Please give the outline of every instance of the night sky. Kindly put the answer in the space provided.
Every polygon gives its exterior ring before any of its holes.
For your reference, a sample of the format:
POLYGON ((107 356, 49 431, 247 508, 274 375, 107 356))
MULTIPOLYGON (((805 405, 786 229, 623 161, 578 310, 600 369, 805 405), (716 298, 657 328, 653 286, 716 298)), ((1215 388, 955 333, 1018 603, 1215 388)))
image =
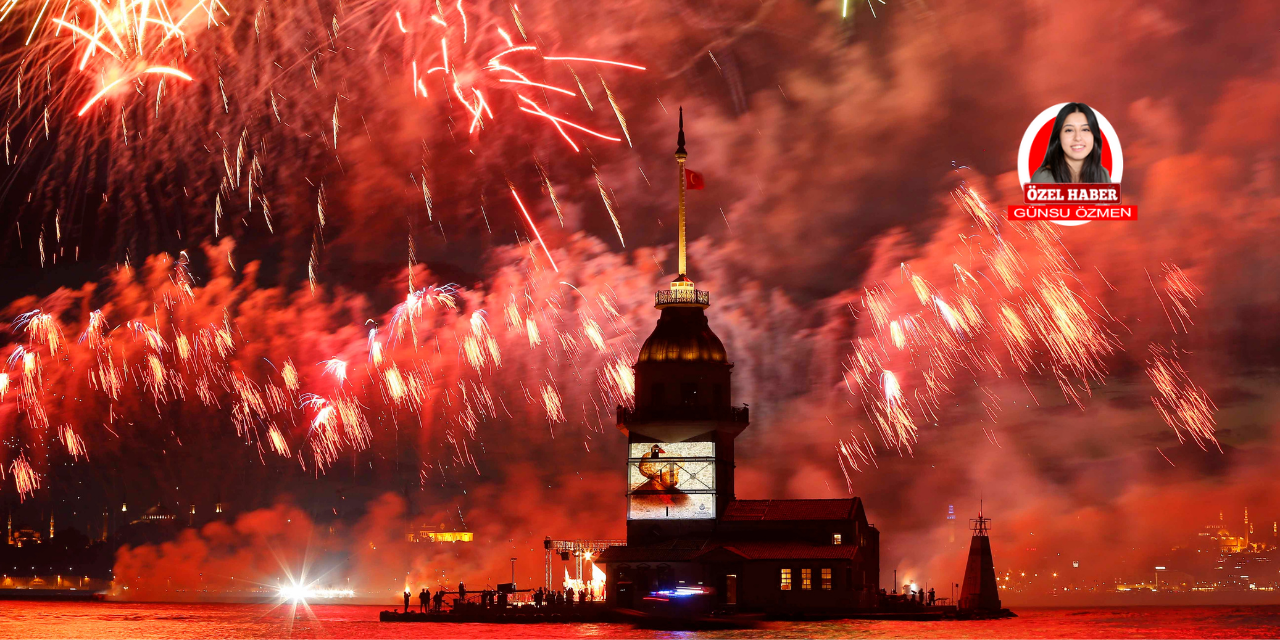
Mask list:
POLYGON ((1238 523, 1245 507, 1268 537, 1280 508, 1271 483, 1275 460, 1280 266, 1273 240, 1280 231, 1280 75, 1274 2, 899 2, 851 2, 846 20, 837 2, 541 2, 468 4, 468 44, 459 44, 456 9, 446 7, 447 28, 432 23, 435 7, 367 1, 232 5, 220 28, 193 30, 187 56, 169 45, 144 60, 183 69, 193 80, 137 76, 77 117, 104 81, 138 65, 94 59, 89 73, 76 70, 85 45, 43 30, 24 48, 38 5, 0 22, 7 164, 0 168, 0 294, 6 322, 36 308, 53 315, 67 344, 59 351, 16 326, 1 337, 0 354, 40 351, 43 426, 20 400, 21 356, 0 406, 5 508, 33 524, 50 512, 77 529, 99 525, 103 507, 228 503, 241 522, 185 535, 180 551, 149 548, 121 554, 118 573, 279 573, 270 546, 299 553, 336 521, 349 561, 343 573, 374 587, 400 576, 505 576, 510 556, 520 554, 519 572, 541 576, 541 539, 623 536, 625 438, 613 427, 617 368, 629 365, 657 318, 651 296, 675 275, 675 109, 684 106, 690 167, 706 176, 707 190, 690 193, 690 277, 711 294, 710 321, 734 363, 734 402, 750 404, 752 425, 738 440, 738 498, 861 496, 882 537, 882 576, 960 577, 966 520, 986 505, 998 567, 1048 568, 1073 556, 1097 580, 1138 572, 1220 515, 1238 523), (900 379, 917 428, 904 443, 877 430, 875 403, 848 375, 860 341, 887 341, 867 301, 881 291, 899 313, 938 321, 937 303, 916 300, 908 272, 952 303, 967 295, 994 328, 1002 301, 1023 301, 1050 270, 1076 295, 1106 340, 1089 375, 1067 374, 1079 402, 1064 395, 1044 343, 1022 372, 994 329, 956 332, 1001 367, 954 366, 933 406, 920 400, 925 359, 898 352, 883 365, 900 379), (964 192, 984 197, 997 218, 1022 197, 1013 163, 1025 127, 1043 108, 1065 101, 1086 102, 1109 118, 1124 145, 1124 202, 1139 206, 1140 220, 1056 228, 1057 239, 1006 231, 1026 267, 1019 286, 1002 284, 985 259, 995 235, 960 205, 964 192), (1148 370, 1159 354, 1170 355, 1215 405, 1213 439, 1197 442, 1161 418, 1148 370), (579 95, 498 83, 484 65, 506 47, 497 29, 549 56, 606 57, 646 68, 504 56, 530 78, 579 95), (340 451, 318 466, 310 394, 360 408, 368 433, 339 426, 340 451), (404 514, 470 528, 478 542, 458 552, 403 544, 404 514), (91 377, 105 352, 75 341, 101 308, 124 387, 115 401, 91 377), (485 91, 494 116, 475 117, 453 86, 425 73, 448 30, 459 81, 485 91), (224 328, 235 346, 209 366, 180 359, 177 337, 224 328), (399 401, 369 349, 373 338, 422 393, 399 401), (40 475, 41 488, 19 498, 14 463, 21 457, 40 475), (522 108, 534 103, 617 142, 555 124, 522 108), (409 320, 395 308, 426 286, 438 297, 409 320), (148 388, 148 353, 176 377, 148 388), (73 458, 58 430, 69 423, 87 452, 73 458), (1171 294, 1169 274, 1183 274, 1195 295, 1171 294), (348 363, 346 383, 323 371, 331 357, 348 363), (841 456, 840 443, 858 442, 863 456, 841 456), (273 426, 290 450, 283 456, 270 443, 273 426), (286 362, 296 366, 301 384, 289 389, 286 362), (159 349, 131 321, 158 331, 159 349), (959 514, 952 543, 947 505, 959 514), (527 207, 540 244, 512 193, 527 207), (197 387, 209 370, 208 399, 197 387))

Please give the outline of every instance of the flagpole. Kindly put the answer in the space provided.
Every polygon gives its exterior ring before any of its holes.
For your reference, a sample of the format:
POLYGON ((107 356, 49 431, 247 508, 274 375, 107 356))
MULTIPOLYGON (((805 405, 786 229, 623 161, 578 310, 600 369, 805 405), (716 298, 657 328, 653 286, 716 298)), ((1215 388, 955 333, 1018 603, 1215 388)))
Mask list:
POLYGON ((687 274, 686 257, 686 207, 685 203, 686 195, 686 172, 685 165, 687 154, 684 145, 685 141, 683 127, 683 115, 681 106, 679 122, 678 147, 675 154, 679 170, 679 204, 678 208, 679 214, 679 275, 683 276, 687 274))

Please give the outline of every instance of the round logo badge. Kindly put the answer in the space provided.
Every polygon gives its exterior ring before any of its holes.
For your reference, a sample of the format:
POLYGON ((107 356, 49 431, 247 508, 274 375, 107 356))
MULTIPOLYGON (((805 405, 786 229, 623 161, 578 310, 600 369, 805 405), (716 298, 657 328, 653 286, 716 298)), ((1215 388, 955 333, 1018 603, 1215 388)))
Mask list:
MULTIPOLYGON (((1018 153, 1017 162, 1018 177, 1022 186, 1028 184, 1034 171, 1042 165, 1053 131, 1054 121, 1059 111, 1068 103, 1063 102, 1049 107, 1036 116, 1026 130, 1022 139, 1018 153)), ((1124 165, 1121 144, 1113 127, 1102 113, 1094 109, 1100 130, 1099 135, 1101 142, 1101 164, 1108 172, 1114 184, 1122 181, 1124 165)), ((1087 224, 1088 220, 1056 221, 1053 223, 1065 226, 1075 226, 1087 224)))

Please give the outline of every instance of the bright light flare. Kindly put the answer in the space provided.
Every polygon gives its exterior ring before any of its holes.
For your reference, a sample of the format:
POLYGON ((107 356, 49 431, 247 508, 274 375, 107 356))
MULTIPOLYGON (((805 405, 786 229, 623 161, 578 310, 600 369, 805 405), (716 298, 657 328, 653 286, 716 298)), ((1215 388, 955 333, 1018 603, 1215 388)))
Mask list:
POLYGON ((304 603, 309 600, 318 599, 353 598, 355 594, 354 590, 316 587, 314 583, 310 585, 292 583, 280 586, 278 593, 279 598, 285 602, 304 603))

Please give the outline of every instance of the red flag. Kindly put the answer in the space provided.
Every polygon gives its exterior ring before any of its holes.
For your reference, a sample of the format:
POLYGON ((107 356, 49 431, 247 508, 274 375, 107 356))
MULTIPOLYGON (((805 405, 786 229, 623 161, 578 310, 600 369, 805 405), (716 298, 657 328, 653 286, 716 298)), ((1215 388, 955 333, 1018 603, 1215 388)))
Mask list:
POLYGON ((704 178, 701 174, 685 168, 687 188, 691 190, 703 190, 705 186, 704 178))

